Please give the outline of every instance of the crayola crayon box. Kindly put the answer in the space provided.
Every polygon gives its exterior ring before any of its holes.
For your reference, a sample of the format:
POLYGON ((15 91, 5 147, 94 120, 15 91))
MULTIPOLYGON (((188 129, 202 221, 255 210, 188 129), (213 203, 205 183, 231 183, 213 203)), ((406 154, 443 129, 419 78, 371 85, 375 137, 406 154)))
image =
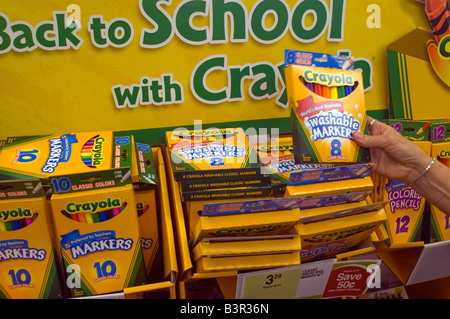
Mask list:
POLYGON ((243 177, 255 177, 260 175, 260 169, 262 165, 255 148, 249 141, 247 136, 242 128, 217 129, 213 128, 208 129, 192 130, 181 129, 166 132, 166 142, 169 152, 169 159, 171 162, 175 179, 180 182, 220 178, 237 179, 243 177))
POLYGON ((113 139, 113 133, 109 131, 71 133, 56 135, 24 136, 16 137, 8 137, 1 153, 0 162, 0 170, 2 179, 16 179, 45 178, 49 176, 75 173, 90 172, 97 170, 112 168, 111 163, 113 139))
POLYGON ((120 291, 127 287, 136 286, 145 283, 145 273, 134 191, 131 179, 130 167, 93 172, 55 176, 51 177, 52 194, 50 202, 57 237, 59 244, 58 251, 64 263, 71 296, 74 297, 101 294, 120 291))
POLYGON ((59 264, 55 254, 55 247, 53 243, 53 232, 44 190, 39 179, 23 181, 5 181, 0 183, 0 298, 15 299, 51 299, 63 297, 62 288, 60 280, 59 264))
POLYGON ((299 163, 333 163, 366 162, 370 161, 369 149, 360 148, 353 140, 351 135, 353 131, 367 132, 367 122, 362 75, 359 71, 335 68, 327 68, 310 65, 303 65, 289 64, 285 69, 286 86, 291 116, 295 160, 299 163))
POLYGON ((156 170, 156 166, 151 145, 139 138, 137 138, 133 135, 124 135, 114 132, 114 167, 132 167, 131 175, 134 191, 140 231, 142 243, 143 254, 148 282, 152 281, 155 273, 157 273, 153 267, 157 267, 156 258, 160 252, 160 247, 158 225, 158 218, 156 196, 156 187, 158 184, 158 178, 156 170))
POLYGON ((302 211, 301 217, 296 225, 296 229, 301 238, 301 263, 333 257, 337 254, 348 251, 369 238, 386 220, 386 214, 384 208, 385 203, 377 203, 371 204, 367 201, 361 201, 353 203, 324 207, 315 208, 302 211))
MULTIPOLYGON (((441 121, 431 124, 431 140, 432 144, 431 151, 431 156, 448 167, 450 167, 450 122, 446 121, 441 121)), ((448 216, 434 205, 430 203, 430 241, 432 242, 450 240, 450 222, 448 216)))

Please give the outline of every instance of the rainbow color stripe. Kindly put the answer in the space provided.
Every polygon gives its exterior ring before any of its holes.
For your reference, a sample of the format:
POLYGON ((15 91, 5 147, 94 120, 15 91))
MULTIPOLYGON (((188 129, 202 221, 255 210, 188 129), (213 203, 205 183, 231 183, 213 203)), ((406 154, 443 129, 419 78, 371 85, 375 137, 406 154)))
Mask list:
POLYGON ((96 138, 100 136, 98 134, 87 141, 83 146, 81 152, 81 159, 85 165, 93 169, 96 169, 96 167, 93 163, 93 155, 92 150, 94 146, 96 138))

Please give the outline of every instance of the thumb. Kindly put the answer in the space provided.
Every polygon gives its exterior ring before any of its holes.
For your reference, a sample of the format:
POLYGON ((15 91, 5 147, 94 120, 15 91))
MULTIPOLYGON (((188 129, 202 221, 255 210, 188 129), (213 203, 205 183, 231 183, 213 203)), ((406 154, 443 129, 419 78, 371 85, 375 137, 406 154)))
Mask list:
POLYGON ((378 147, 382 146, 384 141, 382 136, 378 136, 366 135, 358 131, 354 131, 352 135, 356 143, 360 146, 366 148, 378 147))

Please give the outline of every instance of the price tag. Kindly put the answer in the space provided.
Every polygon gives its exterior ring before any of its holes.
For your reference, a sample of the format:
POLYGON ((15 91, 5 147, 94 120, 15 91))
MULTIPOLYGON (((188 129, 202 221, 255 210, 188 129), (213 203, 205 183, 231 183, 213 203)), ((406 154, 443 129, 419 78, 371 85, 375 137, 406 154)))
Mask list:
POLYGON ((298 267, 289 269, 285 268, 271 269, 266 271, 242 274, 238 275, 238 278, 236 294, 236 298, 241 299, 291 299, 295 297, 299 281, 302 274, 303 269, 298 267))
POLYGON ((373 266, 379 266, 380 260, 375 260, 373 261, 338 262, 334 264, 325 289, 322 298, 356 297, 364 293, 369 286, 369 277, 372 276, 373 266))

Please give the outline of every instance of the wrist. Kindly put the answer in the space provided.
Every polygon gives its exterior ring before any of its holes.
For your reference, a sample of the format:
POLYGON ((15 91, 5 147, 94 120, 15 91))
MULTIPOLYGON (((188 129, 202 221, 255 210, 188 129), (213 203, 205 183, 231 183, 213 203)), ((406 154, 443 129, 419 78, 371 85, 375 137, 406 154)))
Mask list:
POLYGON ((414 187, 415 184, 419 182, 420 182, 420 180, 430 169, 435 162, 437 160, 434 158, 432 158, 428 165, 425 168, 419 175, 412 183, 411 185, 414 187))
POLYGON ((426 173, 431 167, 433 163, 435 160, 428 155, 424 153, 423 152, 423 156, 419 156, 416 158, 416 162, 412 165, 410 173, 407 178, 407 182, 409 185, 413 185, 417 183, 426 173))

